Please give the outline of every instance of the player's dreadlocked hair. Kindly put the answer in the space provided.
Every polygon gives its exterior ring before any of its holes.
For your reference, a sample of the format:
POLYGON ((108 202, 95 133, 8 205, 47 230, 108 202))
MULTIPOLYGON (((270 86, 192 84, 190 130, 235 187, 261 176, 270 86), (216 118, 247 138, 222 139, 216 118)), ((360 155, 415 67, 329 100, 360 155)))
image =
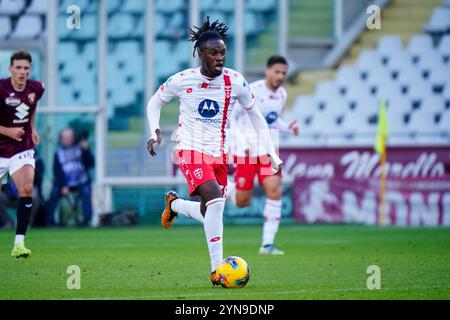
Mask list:
POLYGON ((193 56, 195 57, 196 50, 200 50, 203 44, 209 40, 216 39, 227 40, 227 33, 228 27, 224 23, 217 20, 211 24, 209 20, 209 16, 207 16, 205 21, 201 27, 195 27, 187 29, 189 36, 189 40, 195 43, 194 47, 193 56))

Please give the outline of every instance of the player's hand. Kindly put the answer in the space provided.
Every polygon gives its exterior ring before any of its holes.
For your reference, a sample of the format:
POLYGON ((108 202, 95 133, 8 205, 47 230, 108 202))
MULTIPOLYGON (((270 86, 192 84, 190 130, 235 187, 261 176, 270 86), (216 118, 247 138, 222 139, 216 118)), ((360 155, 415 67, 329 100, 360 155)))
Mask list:
POLYGON ((12 128, 7 128, 6 135, 10 138, 19 142, 23 141, 22 140, 22 138, 25 133, 23 127, 16 127, 12 128))
POLYGON ((268 155, 269 157, 271 162, 272 172, 274 175, 278 174, 282 172, 283 162, 277 155, 271 156, 269 153, 268 155))
POLYGON ((156 154, 154 147, 155 143, 157 145, 155 146, 160 146, 162 138, 162 135, 159 128, 155 130, 156 136, 156 141, 155 138, 150 138, 147 143, 147 148, 150 155, 154 157, 156 154))
POLYGON ((290 124, 289 123, 289 127, 292 132, 295 136, 298 136, 300 130, 296 120, 294 121, 290 124))
POLYGON ((32 132, 32 138, 33 142, 36 146, 40 144, 40 137, 37 131, 33 129, 32 132))
POLYGON ((61 193, 63 196, 67 196, 68 195, 70 191, 68 187, 66 186, 65 186, 61 189, 61 193))

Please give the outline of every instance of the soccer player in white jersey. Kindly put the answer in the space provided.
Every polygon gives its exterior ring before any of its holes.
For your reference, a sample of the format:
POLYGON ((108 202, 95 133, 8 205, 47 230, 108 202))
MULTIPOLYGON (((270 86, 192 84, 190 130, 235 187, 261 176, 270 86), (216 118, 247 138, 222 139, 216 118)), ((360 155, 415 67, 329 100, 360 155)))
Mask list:
POLYGON ((180 72, 169 78, 159 89, 150 100, 147 107, 147 113, 151 135, 146 146, 150 155, 155 156, 155 147, 161 144, 161 134, 159 124, 161 106, 177 97, 180 101, 180 112, 176 143, 176 161, 186 179, 190 194, 200 196, 200 202, 181 200, 174 190, 166 193, 165 206, 161 219, 163 228, 170 228, 179 213, 203 223, 211 261, 211 280, 214 285, 220 284, 220 280, 215 271, 223 259, 223 214, 225 203, 224 195, 227 182, 227 136, 230 125, 230 116, 236 102, 243 106, 247 113, 253 126, 265 137, 261 138, 267 142, 267 153, 271 159, 274 172, 280 171, 282 163, 275 151, 267 123, 256 105, 256 99, 243 76, 236 71, 224 67, 226 55, 226 32, 228 27, 218 21, 210 23, 209 16, 200 28, 196 27, 189 29, 190 40, 195 43, 194 49, 201 61, 201 67, 180 72))
MULTIPOLYGON (((262 147, 260 137, 250 125, 250 120, 245 112, 240 106, 236 106, 232 116, 234 124, 232 130, 234 139, 231 139, 231 153, 234 157, 235 166, 235 181, 229 183, 227 190, 228 198, 239 207, 245 207, 251 204, 254 185, 254 179, 256 174, 259 182, 265 193, 266 199, 263 215, 264 219, 262 243, 259 252, 265 254, 280 255, 285 253, 274 246, 274 239, 279 227, 282 204, 281 199, 282 195, 281 188, 281 173, 272 174, 267 156, 262 147)), ((286 77, 288 68, 287 60, 281 56, 271 56, 267 62, 265 79, 254 82, 250 86, 257 99, 257 104, 271 129, 298 135, 300 130, 295 121, 288 125, 280 118, 286 104, 287 94, 282 85, 286 77)))

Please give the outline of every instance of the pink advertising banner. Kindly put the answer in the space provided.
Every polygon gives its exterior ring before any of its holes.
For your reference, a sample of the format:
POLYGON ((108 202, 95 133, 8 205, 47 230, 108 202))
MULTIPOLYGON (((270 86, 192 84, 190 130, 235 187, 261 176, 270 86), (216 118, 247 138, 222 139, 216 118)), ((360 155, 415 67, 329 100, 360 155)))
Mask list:
MULTIPOLYGON (((356 223, 374 225, 379 223, 380 156, 368 148, 338 148, 334 149, 283 149, 280 153, 285 163, 284 176, 293 179, 292 195, 293 199, 293 215, 296 220, 308 223, 356 223)), ((415 147, 413 148, 388 148, 386 169, 387 177, 385 200, 385 225, 400 226, 450 226, 450 147, 415 147)))

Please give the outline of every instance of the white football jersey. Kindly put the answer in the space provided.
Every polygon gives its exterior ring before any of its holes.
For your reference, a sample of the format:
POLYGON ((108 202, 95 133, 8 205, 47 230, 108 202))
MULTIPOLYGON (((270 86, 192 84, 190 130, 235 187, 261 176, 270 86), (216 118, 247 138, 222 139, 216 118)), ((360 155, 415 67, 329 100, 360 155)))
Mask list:
POLYGON ((180 108, 178 128, 176 138, 177 150, 194 150, 214 156, 219 156, 228 152, 228 145, 227 138, 233 109, 236 102, 248 110, 255 106, 255 96, 252 92, 248 83, 240 73, 225 67, 221 75, 211 79, 201 74, 200 68, 184 70, 169 78, 157 91, 157 95, 164 104, 176 97, 180 99, 180 108))
MULTIPOLYGON (((272 133, 272 138, 276 139, 277 135, 277 130, 286 131, 287 126, 281 119, 281 114, 283 113, 287 99, 287 91, 281 86, 274 92, 267 87, 265 79, 250 83, 251 90, 256 97, 257 105, 265 118, 272 133)), ((246 150, 249 150, 249 156, 254 157, 266 154, 262 150, 266 150, 262 144, 261 139, 258 139, 258 134, 253 127, 249 117, 239 104, 237 105, 232 115, 233 123, 232 132, 230 140, 230 144, 231 154, 242 157, 246 155, 246 150)), ((276 141, 273 142, 277 145, 276 141)))

